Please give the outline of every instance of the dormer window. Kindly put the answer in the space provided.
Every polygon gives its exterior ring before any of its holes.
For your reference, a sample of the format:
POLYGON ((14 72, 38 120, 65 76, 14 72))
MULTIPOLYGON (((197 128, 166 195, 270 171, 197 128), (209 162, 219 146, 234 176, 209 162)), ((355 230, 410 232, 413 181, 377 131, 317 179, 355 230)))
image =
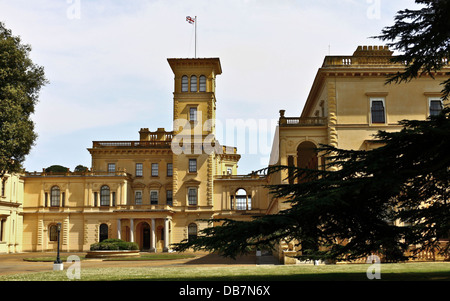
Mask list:
POLYGON ((202 92, 206 92, 206 76, 202 75, 201 75, 199 79, 199 91, 202 92))
POLYGON ((193 76, 191 76, 190 88, 190 92, 197 92, 197 78, 194 74, 193 76))
POLYGON ((188 80, 188 76, 184 75, 182 78, 181 89, 182 92, 188 92, 189 83, 188 80))

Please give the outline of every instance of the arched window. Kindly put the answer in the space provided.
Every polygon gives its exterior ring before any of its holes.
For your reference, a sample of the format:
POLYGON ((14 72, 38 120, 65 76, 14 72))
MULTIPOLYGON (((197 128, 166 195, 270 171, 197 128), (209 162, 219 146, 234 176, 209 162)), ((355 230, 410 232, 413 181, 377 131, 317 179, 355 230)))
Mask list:
POLYGON ((52 241, 57 241, 57 225, 51 225, 49 228, 49 240, 52 241))
POLYGON ((188 80, 188 76, 184 75, 183 77, 182 75, 181 87, 181 91, 184 92, 188 92, 188 88, 189 84, 188 80))
POLYGON ((110 190, 109 186, 105 185, 101 187, 100 194, 100 206, 109 206, 110 204, 110 190))
POLYGON ((103 240, 108 239, 108 225, 106 224, 102 224, 100 225, 99 242, 102 242, 103 240))
POLYGON ((206 92, 206 76, 202 75, 201 75, 199 79, 199 91, 202 92, 206 92))
MULTIPOLYGON (((300 144, 297 149, 297 164, 298 168, 302 169, 317 170, 318 168, 318 159, 317 148, 315 144, 309 141, 305 141, 300 144)), ((307 178, 306 175, 301 174, 298 179, 300 183, 312 180, 311 178, 307 178)))
POLYGON ((60 205, 60 197, 61 199, 60 188, 57 186, 53 186, 51 189, 51 207, 59 207, 60 205))
POLYGON ((194 223, 192 223, 188 225, 188 240, 190 241, 197 238, 197 225, 194 223))
POLYGON ((192 77, 191 75, 190 86, 190 92, 197 92, 197 78, 194 74, 192 77))
POLYGON ((238 189, 236 192, 236 197, 235 195, 236 203, 236 210, 251 210, 251 196, 247 195, 247 194, 246 190, 242 189, 238 189))

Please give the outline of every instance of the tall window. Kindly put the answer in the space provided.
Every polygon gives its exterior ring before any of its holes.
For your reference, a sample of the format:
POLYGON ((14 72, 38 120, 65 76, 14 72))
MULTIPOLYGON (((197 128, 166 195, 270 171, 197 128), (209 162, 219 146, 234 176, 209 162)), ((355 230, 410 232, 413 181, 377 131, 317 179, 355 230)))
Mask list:
POLYGON ((142 177, 143 175, 143 164, 141 163, 136 163, 136 176, 138 177, 142 177))
POLYGON ((201 77, 200 75, 199 82, 199 91, 202 92, 206 92, 206 76, 202 75, 201 77))
POLYGON ((135 191, 135 205, 142 205, 142 191, 135 191))
POLYGON ((100 225, 99 242, 101 242, 106 239, 108 239, 108 225, 106 224, 102 224, 100 225))
POLYGON ((251 196, 247 194, 246 190, 242 189, 239 189, 236 193, 236 210, 251 210, 251 196))
POLYGON ((197 188, 188 188, 188 205, 191 206, 196 206, 197 204, 197 188))
POLYGON ((188 88, 189 84, 188 80, 188 76, 184 75, 183 77, 182 75, 182 80, 181 85, 182 83, 181 90, 183 92, 188 92, 188 88))
POLYGON ((100 206, 109 206, 110 204, 110 190, 109 186, 105 185, 101 187, 100 194, 100 206))
POLYGON ((57 186, 53 186, 51 189, 51 202, 50 206, 53 207, 59 207, 60 205, 60 188, 57 186))
POLYGON ((197 92, 197 78, 194 74, 192 77, 191 75, 190 86, 190 92, 197 92))
POLYGON ((188 240, 190 241, 197 238, 197 225, 194 223, 192 223, 188 225, 188 240))
POLYGON ((386 123, 385 112, 384 102, 381 100, 372 100, 371 103, 371 122, 374 123, 386 123))
POLYGON ((197 121, 197 108, 193 107, 191 107, 189 113, 189 120, 192 121, 197 121))
POLYGON ((443 108, 441 100, 430 100, 430 107, 429 105, 430 110, 429 115, 432 116, 438 116, 441 112, 443 108))
POLYGON ((51 225, 49 228, 49 240, 52 241, 57 241, 57 225, 51 225))
POLYGON ((167 163, 167 177, 172 177, 173 175, 173 164, 171 163, 167 163))
POLYGON ((151 205, 157 205, 158 203, 158 191, 154 190, 150 191, 150 201, 151 205))
POLYGON ((2 196, 4 197, 5 196, 6 184, 6 179, 2 179, 2 182, 1 195, 2 196))
POLYGON ((152 167, 151 172, 152 177, 158 177, 158 167, 159 167, 158 163, 152 163, 152 167))
POLYGON ((189 172, 192 173, 196 173, 197 171, 197 160, 195 159, 189 159, 189 172))
POLYGON ((166 193, 166 204, 170 206, 174 205, 173 204, 173 191, 171 190, 167 190, 166 193))

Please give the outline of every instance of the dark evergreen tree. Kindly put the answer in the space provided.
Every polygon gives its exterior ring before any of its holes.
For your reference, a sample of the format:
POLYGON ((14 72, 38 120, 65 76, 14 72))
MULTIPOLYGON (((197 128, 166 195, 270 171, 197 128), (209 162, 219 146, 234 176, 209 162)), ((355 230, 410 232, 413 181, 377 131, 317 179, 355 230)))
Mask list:
MULTIPOLYGON (((450 53, 450 1, 446 0, 415 0, 416 3, 424 6, 423 8, 416 10, 405 9, 398 12, 395 18, 395 24, 382 30, 382 35, 375 37, 385 41, 392 41, 387 44, 392 50, 397 50, 401 53, 393 59, 395 62, 407 64, 405 70, 390 78, 389 82, 403 82, 408 81, 424 74, 428 74, 432 76, 444 66, 449 65, 450 53)), ((450 95, 450 78, 442 83, 444 87, 443 91, 445 99, 450 95)))
POLYGON ((449 197, 450 165, 450 113, 447 108, 441 115, 425 121, 402 121, 403 130, 395 133, 379 132, 376 138, 380 144, 379 148, 369 151, 343 150, 324 145, 319 151, 325 152, 328 160, 327 171, 302 169, 284 166, 270 167, 267 172, 274 173, 284 169, 291 169, 291 175, 307 180, 295 184, 275 185, 270 187, 273 197, 284 199, 290 204, 290 208, 273 215, 264 216, 248 222, 225 219, 219 221, 224 224, 203 230, 197 239, 176 244, 175 249, 182 252, 188 249, 215 251, 225 256, 234 257, 255 248, 270 248, 281 240, 298 242, 302 248, 304 257, 310 259, 352 260, 375 253, 380 254, 387 260, 403 260, 407 258, 406 250, 416 246, 415 252, 430 249, 448 253, 448 243, 443 248, 438 239, 447 235, 450 230, 450 203, 449 197))
MULTIPOLYGON (((191 248, 218 252, 225 256, 234 257, 251 249, 272 247, 282 239, 288 241, 293 240, 300 244, 307 258, 356 259, 375 253, 383 254, 387 260, 404 260, 407 256, 406 250, 412 250, 411 256, 423 250, 432 250, 449 255, 449 242, 443 244, 438 238, 448 238, 450 229, 450 209, 449 190, 450 158, 449 154, 450 138, 449 108, 445 108, 441 115, 425 121, 402 121, 403 131, 396 133, 379 132, 377 138, 382 147, 369 151, 343 150, 325 146, 320 150, 327 154, 328 171, 303 170, 293 167, 279 166, 269 168, 269 173, 289 169, 289 174, 309 180, 296 184, 270 186, 273 197, 286 199, 292 207, 273 215, 264 216, 249 222, 236 221, 227 219, 221 221, 222 225, 205 229, 196 240, 186 241, 176 245, 176 250, 183 251, 191 248)), ((411 80, 425 74, 432 75, 448 64, 450 55, 450 0, 416 0, 423 8, 416 10, 406 9, 398 12, 393 26, 385 28, 379 38, 384 41, 390 41, 389 48, 400 51, 400 55, 394 57, 392 61, 405 64, 405 69, 388 79, 387 83, 397 83, 411 80)), ((443 98, 450 96, 450 79, 444 81, 443 98)))

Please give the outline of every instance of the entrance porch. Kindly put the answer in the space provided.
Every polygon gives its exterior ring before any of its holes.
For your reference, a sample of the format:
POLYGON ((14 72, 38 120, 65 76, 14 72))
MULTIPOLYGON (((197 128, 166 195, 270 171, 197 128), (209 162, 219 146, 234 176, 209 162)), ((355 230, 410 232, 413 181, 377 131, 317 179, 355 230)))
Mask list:
POLYGON ((155 252, 170 252, 169 248, 171 239, 171 218, 129 218, 127 219, 117 219, 117 238, 120 239, 131 242, 135 242, 138 244, 141 251, 155 252))

